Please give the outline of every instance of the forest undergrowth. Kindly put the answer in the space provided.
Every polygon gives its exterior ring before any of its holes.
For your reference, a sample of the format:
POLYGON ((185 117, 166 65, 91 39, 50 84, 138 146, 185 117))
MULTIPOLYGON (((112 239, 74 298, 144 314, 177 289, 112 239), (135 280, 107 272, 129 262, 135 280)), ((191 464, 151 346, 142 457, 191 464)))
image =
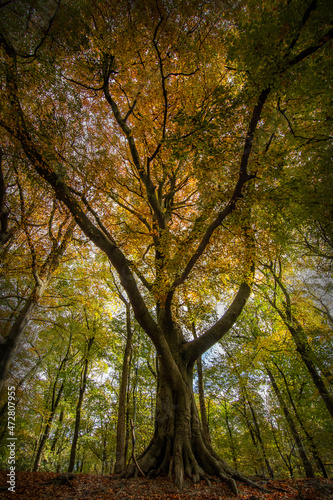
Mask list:
MULTIPOLYGON (((16 477, 15 493, 1 488, 6 486, 6 472, 2 471, 0 475, 0 498, 4 500, 11 499, 38 500, 46 498, 50 499, 77 500, 111 500, 115 499, 159 500, 227 500, 235 498, 228 486, 211 478, 211 485, 209 486, 203 481, 195 485, 189 482, 185 483, 184 487, 181 491, 166 477, 161 477, 157 479, 138 478, 128 479, 119 479, 112 475, 82 474, 73 475, 73 479, 67 480, 65 475, 47 472, 17 472, 16 477)), ((280 499, 301 500, 333 500, 333 479, 314 478, 313 479, 275 480, 264 481, 260 484, 269 491, 263 492, 243 484, 238 483, 240 500, 276 500, 280 499)))

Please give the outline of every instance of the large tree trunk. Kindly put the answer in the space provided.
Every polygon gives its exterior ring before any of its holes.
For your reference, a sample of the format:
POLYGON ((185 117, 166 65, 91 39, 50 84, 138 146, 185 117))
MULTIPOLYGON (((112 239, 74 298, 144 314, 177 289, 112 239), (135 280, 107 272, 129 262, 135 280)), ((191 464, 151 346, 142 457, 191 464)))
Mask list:
MULTIPOLYGON (((179 376, 177 385, 174 382, 176 374, 171 372, 175 369, 174 365, 167 368, 165 363, 158 363, 158 380, 155 417, 155 430, 154 435, 148 447, 137 460, 140 468, 144 474, 150 477, 161 474, 167 474, 175 479, 177 486, 182 487, 185 477, 195 482, 205 478, 208 482, 207 475, 217 476, 228 484, 236 495, 238 492, 235 480, 239 480, 254 485, 253 483, 218 457, 213 451, 209 442, 205 439, 195 401, 192 384, 193 374, 193 364, 187 365, 181 357, 179 346, 173 352, 173 359, 177 366, 179 376)), ((124 475, 132 475, 136 473, 136 467, 134 463, 124 475)))

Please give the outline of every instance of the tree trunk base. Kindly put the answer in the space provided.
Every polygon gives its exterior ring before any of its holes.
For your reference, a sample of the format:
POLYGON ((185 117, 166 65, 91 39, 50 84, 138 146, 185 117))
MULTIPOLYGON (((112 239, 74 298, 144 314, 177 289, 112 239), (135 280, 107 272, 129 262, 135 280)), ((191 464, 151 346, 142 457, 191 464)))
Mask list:
POLYGON ((195 484, 202 480, 209 484, 209 477, 216 477, 228 485, 235 496, 239 495, 236 480, 263 491, 267 490, 229 466, 226 462, 219 458, 212 448, 210 442, 205 440, 193 392, 193 376, 192 369, 182 364, 182 360, 178 359, 181 375, 177 384, 171 384, 167 373, 161 368, 159 374, 157 391, 155 421, 155 433, 149 445, 137 459, 132 454, 133 461, 121 475, 123 477, 133 477, 143 474, 147 477, 168 476, 181 489, 184 484, 184 480, 188 479, 195 484))
POLYGON ((131 462, 128 466, 119 476, 124 478, 137 477, 143 474, 149 478, 154 478, 161 475, 165 475, 174 480, 176 485, 181 489, 183 488, 185 479, 189 479, 194 485, 203 479, 209 487, 211 485, 209 477, 215 477, 228 485, 234 495, 238 497, 239 493, 236 481, 242 482, 257 489, 267 492, 268 490, 261 486, 231 467, 217 456, 212 449, 208 448, 199 436, 192 445, 186 443, 186 438, 173 443, 171 439, 162 440, 155 436, 149 446, 137 460, 137 464, 131 462))

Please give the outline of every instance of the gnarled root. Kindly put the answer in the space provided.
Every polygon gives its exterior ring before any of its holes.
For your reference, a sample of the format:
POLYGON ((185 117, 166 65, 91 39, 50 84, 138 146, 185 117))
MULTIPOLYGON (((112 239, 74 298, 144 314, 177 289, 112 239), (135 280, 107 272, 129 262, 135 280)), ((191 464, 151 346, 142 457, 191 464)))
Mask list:
POLYGON ((262 491, 267 492, 268 490, 260 485, 251 480, 246 476, 231 467, 216 455, 213 450, 207 448, 200 434, 198 434, 195 446, 197 455, 205 465, 205 471, 209 474, 217 476, 224 482, 228 484, 233 493, 237 496, 239 494, 236 481, 242 482, 246 484, 262 491))
POLYGON ((145 476, 154 477, 165 474, 174 479, 177 486, 182 489, 186 477, 194 483, 196 483, 203 479, 210 485, 209 476, 215 476, 228 485, 235 496, 239 494, 236 481, 240 481, 263 491, 268 491, 231 467, 217 456, 209 444, 206 444, 203 438, 198 420, 195 414, 187 422, 180 418, 176 425, 168 428, 161 432, 157 431, 149 446, 137 460, 137 465, 132 463, 123 473, 121 477, 133 477, 139 470, 143 472, 145 476))
MULTIPOLYGON (((267 490, 232 468, 226 463, 215 455, 213 451, 208 449, 200 436, 197 436, 196 442, 190 443, 184 436, 173 444, 171 439, 167 438, 163 440, 155 437, 148 448, 138 460, 139 466, 147 477, 154 477, 165 474, 174 479, 177 486, 181 489, 186 478, 197 484, 202 478, 210 487, 210 481, 208 476, 215 476, 227 484, 236 497, 239 493, 236 481, 240 481, 263 491, 267 490)), ((135 464, 131 464, 128 468, 122 475, 124 477, 133 477, 137 469, 135 464)))

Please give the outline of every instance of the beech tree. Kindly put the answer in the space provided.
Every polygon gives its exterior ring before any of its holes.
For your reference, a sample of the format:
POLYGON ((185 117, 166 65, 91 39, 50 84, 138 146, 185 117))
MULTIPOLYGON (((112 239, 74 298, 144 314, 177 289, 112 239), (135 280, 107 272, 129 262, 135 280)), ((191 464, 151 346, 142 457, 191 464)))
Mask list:
MULTIPOLYGON (((75 2, 33 2, 20 0, 2 4, 1 35, 3 83, 0 124, 12 141, 20 144, 42 182, 41 190, 51 187, 59 201, 68 208, 82 232, 109 259, 130 301, 135 318, 153 343, 159 360, 154 437, 137 461, 145 475, 169 473, 181 487, 186 476, 195 482, 209 474, 220 476, 237 493, 236 480, 252 482, 217 456, 203 433, 192 389, 193 369, 196 360, 227 334, 240 315, 250 295, 257 257, 273 248, 275 234, 283 231, 279 211, 289 199, 274 199, 273 186, 282 186, 288 177, 288 195, 301 204, 295 193, 311 184, 311 176, 295 175, 302 169, 308 171, 326 153, 330 134, 322 101, 329 102, 329 76, 332 64, 329 48, 333 33, 325 2, 297 0, 284 4, 272 0, 259 5, 256 1, 242 0, 232 5, 212 0, 195 0, 189 4, 170 1, 108 2, 104 0, 75 2), (178 319, 187 312, 183 305, 199 288, 206 288, 227 304, 219 320, 193 339, 178 319), (267 226, 266 208, 274 206, 273 224, 267 226)), ((134 464, 127 474, 135 474, 134 464)))

